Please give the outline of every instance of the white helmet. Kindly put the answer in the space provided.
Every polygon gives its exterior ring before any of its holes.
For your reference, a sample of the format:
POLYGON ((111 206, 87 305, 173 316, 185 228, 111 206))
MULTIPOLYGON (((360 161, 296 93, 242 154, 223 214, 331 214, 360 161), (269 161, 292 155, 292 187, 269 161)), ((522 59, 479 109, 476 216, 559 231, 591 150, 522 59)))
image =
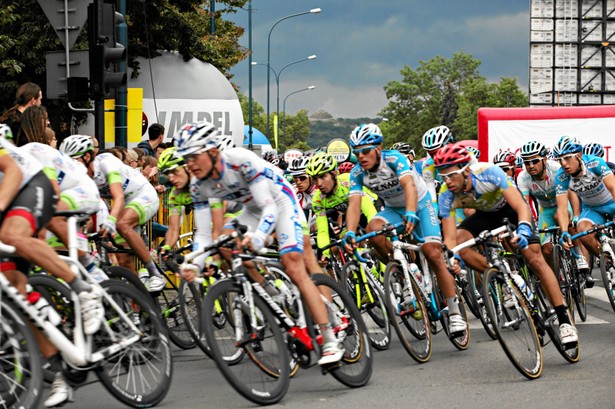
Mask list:
POLYGON ((94 152, 94 145, 91 137, 86 135, 71 135, 63 140, 59 148, 60 151, 73 158, 78 158, 82 156, 86 153, 90 151, 94 152))
POLYGON ((310 157, 305 156, 301 156, 301 157, 293 159, 289 165, 288 170, 292 176, 298 176, 307 174, 306 171, 307 165, 310 159, 310 157))
POLYGON ((453 137, 451 132, 449 128, 445 126, 439 126, 430 129, 426 131, 422 138, 422 144, 423 148, 427 151, 435 150, 441 148, 448 143, 452 141, 453 137))
POLYGON ((181 157, 184 156, 189 155, 201 150, 205 151, 215 147, 217 147, 218 139, 220 133, 214 125, 206 121, 199 121, 201 122, 187 123, 181 127, 173 138, 173 143, 181 157))
POLYGON ((11 140, 13 139, 13 134, 11 129, 8 125, 4 124, 0 124, 0 137, 2 137, 6 139, 11 140))
POLYGON ((236 146, 231 135, 224 135, 220 134, 217 140, 216 146, 218 150, 222 151, 226 149, 231 149, 236 147, 236 146))

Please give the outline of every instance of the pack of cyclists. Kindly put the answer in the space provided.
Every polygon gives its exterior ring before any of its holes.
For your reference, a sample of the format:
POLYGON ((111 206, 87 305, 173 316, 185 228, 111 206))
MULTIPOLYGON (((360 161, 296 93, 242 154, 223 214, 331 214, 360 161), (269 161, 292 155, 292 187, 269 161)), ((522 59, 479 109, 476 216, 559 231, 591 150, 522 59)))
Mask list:
MULTIPOLYGON (((330 154, 314 151, 290 162, 286 170, 279 169, 280 159, 275 152, 266 152, 262 157, 237 146, 210 123, 203 121, 184 125, 173 138, 173 146, 160 154, 158 168, 172 186, 168 201, 169 217, 164 246, 159 249, 161 256, 171 252, 178 241, 181 219, 191 213, 194 221, 194 249, 205 247, 222 234, 230 234, 232 218, 249 228, 242 245, 254 252, 275 244, 286 273, 296 285, 322 335, 323 345, 319 365, 329 365, 343 359, 344 347, 336 338, 322 297, 309 276, 326 270, 331 251, 318 251, 335 237, 343 240, 345 252, 357 248, 357 235, 380 230, 387 224, 402 224, 397 232, 411 239, 413 233, 425 242, 421 247, 448 305, 450 334, 462 333, 469 326, 460 312, 453 276, 467 266, 482 272, 488 267, 484 256, 469 248, 456 255, 451 272, 447 266, 442 244, 450 249, 486 230, 498 228, 505 217, 516 226, 516 235, 511 242, 539 278, 558 318, 561 343, 576 343, 579 335, 569 316, 553 268, 552 250, 548 234, 538 235, 538 228, 560 226, 562 244, 585 255, 576 261, 588 288, 594 285, 587 259, 590 253, 598 254, 600 245, 591 234, 574 243, 569 238, 615 216, 615 186, 614 165, 605 161, 603 147, 593 142, 583 146, 574 136, 563 136, 551 149, 535 139, 520 147, 518 157, 510 149, 498 152, 491 163, 478 161, 481 151, 456 144, 449 128, 440 126, 427 130, 421 139, 426 159, 417 159, 414 149, 406 142, 397 142, 389 149, 384 149, 384 135, 376 124, 360 124, 350 133, 349 142, 355 161, 340 163, 330 154), (317 238, 312 248, 311 233, 317 238)), ((149 292, 160 291, 166 284, 137 228, 153 218, 161 204, 156 190, 141 173, 107 152, 96 152, 92 136, 74 135, 64 139, 58 150, 36 141, 17 148, 10 143, 10 127, 0 124, 0 241, 15 246, 17 257, 2 260, 2 273, 25 295, 28 261, 65 280, 79 295, 86 333, 96 332, 102 318, 101 298, 59 259, 51 247, 35 236, 45 227, 67 243, 66 220, 54 216, 54 210, 80 210, 97 214, 95 225, 103 236, 118 235, 145 266, 138 274, 133 259, 127 256, 117 260, 139 277, 149 292), (110 207, 101 212, 101 198, 110 200, 110 207)), ((57 376, 45 407, 59 406, 72 398, 72 390, 62 377, 56 352, 43 337, 39 337, 40 349, 57 376)), ((181 266, 182 277, 189 282, 211 271, 212 256, 206 254, 181 266)), ((379 262, 385 264, 390 260, 391 242, 383 236, 376 236, 369 242, 379 262)), ((281 291, 270 284, 252 264, 247 272, 274 297, 281 291)), ((105 280, 90 254, 81 250, 79 260, 90 271, 105 280)), ((607 267, 615 273, 612 259, 607 267)))

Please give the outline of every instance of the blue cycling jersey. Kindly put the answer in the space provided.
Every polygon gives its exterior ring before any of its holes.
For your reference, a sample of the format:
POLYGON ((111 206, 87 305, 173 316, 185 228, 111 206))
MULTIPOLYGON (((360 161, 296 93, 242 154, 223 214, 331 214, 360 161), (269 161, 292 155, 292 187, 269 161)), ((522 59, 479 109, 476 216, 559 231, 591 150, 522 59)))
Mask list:
POLYGON ((583 204, 590 207, 596 207, 615 203, 611 193, 606 187, 603 181, 604 178, 614 173, 602 158, 590 155, 583 155, 581 163, 582 169, 578 177, 573 177, 565 172, 563 168, 559 169, 555 177, 557 195, 565 195, 569 189, 578 194, 583 204))

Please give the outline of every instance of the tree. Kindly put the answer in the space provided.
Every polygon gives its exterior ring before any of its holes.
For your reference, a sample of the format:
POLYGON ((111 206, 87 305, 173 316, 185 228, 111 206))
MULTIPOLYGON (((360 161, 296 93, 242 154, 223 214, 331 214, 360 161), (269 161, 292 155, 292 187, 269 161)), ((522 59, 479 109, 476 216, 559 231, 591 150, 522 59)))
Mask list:
MULTIPOLYGON (((229 69, 248 56, 248 50, 239 45, 238 40, 244 30, 233 23, 223 19, 225 14, 234 13, 246 4, 248 0, 216 0, 215 25, 215 35, 210 34, 210 12, 202 8, 203 0, 150 0, 146 1, 127 1, 128 51, 129 66, 136 68, 135 57, 152 58, 158 54, 157 50, 178 50, 186 60, 194 58, 213 64, 230 79, 229 69)), ((15 92, 20 84, 29 81, 39 84, 45 91, 46 87, 46 52, 63 50, 60 41, 36 0, 23 0, 15 2, 4 2, 0 10, 0 112, 13 105, 15 92)), ((53 127, 58 129, 61 116, 70 122, 73 115, 68 109, 64 101, 45 101, 53 127)), ((74 50, 87 49, 87 25, 77 40, 74 50)))
POLYGON ((427 61, 420 60, 416 70, 406 66, 401 70, 402 80, 387 83, 385 90, 389 102, 379 115, 389 120, 380 124, 385 137, 385 145, 391 145, 398 140, 410 143, 415 149, 421 150, 421 138, 424 132, 430 128, 444 124, 450 127, 457 139, 476 138, 476 110, 482 106, 527 106, 527 99, 518 86, 515 79, 502 78, 498 84, 488 84, 479 72, 480 61, 463 52, 457 52, 449 59, 437 56, 427 61))
POLYGON ((299 143, 304 143, 308 150, 310 149, 306 142, 310 135, 310 123, 307 114, 308 110, 299 110, 294 116, 289 115, 281 116, 279 140, 280 138, 280 146, 285 150, 291 147, 295 146, 299 143))

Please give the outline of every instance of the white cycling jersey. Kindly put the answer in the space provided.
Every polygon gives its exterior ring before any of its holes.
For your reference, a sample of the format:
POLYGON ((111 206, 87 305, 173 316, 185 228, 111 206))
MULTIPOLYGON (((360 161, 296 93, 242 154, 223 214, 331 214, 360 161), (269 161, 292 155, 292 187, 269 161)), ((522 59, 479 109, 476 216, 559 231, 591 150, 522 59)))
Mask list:
POLYGON ((139 195, 144 187, 149 184, 148 180, 142 175, 140 171, 125 164, 111 153, 103 153, 95 157, 94 164, 94 174, 93 178, 99 190, 102 197, 110 197, 110 184, 120 182, 123 190, 125 199, 127 202, 139 195))
POLYGON ((67 155, 48 145, 32 142, 17 149, 30 153, 33 156, 42 164, 42 168, 44 172, 50 179, 57 180, 60 188, 60 192, 84 184, 90 184, 96 189, 94 182, 87 176, 87 171, 85 167, 67 155))
MULTIPOLYGON (((0 137, 0 155, 7 153, 10 155, 17 164, 23 175, 19 188, 23 188, 32 178, 35 175, 43 169, 42 164, 33 156, 26 151, 19 149, 3 137, 0 137)), ((3 178, 4 174, 0 171, 0 182, 3 178)))
POLYGON ((416 187, 418 201, 422 200, 427 194, 427 187, 423 178, 421 178, 405 156, 397 151, 390 151, 386 150, 382 151, 380 163, 378 167, 375 171, 369 171, 365 170, 360 166, 355 166, 350 173, 350 196, 357 195, 363 195, 363 187, 366 187, 383 199, 387 207, 405 208, 406 204, 404 190, 400 183, 400 178, 406 175, 412 176, 416 187))
POLYGON ((551 160, 546 160, 544 168, 544 180, 535 180, 525 169, 520 172, 517 178, 517 185, 523 196, 532 195, 537 199, 542 208, 557 208, 556 193, 556 186, 555 179, 557 172, 561 167, 559 163, 551 160))
POLYGON ((610 192, 606 187, 603 181, 604 177, 614 174, 603 159, 592 155, 582 155, 581 165, 582 167, 580 174, 576 177, 569 175, 562 169, 557 172, 556 179, 556 191, 557 195, 567 194, 568 189, 578 194, 583 204, 589 206, 600 206, 613 203, 614 199, 610 192))

